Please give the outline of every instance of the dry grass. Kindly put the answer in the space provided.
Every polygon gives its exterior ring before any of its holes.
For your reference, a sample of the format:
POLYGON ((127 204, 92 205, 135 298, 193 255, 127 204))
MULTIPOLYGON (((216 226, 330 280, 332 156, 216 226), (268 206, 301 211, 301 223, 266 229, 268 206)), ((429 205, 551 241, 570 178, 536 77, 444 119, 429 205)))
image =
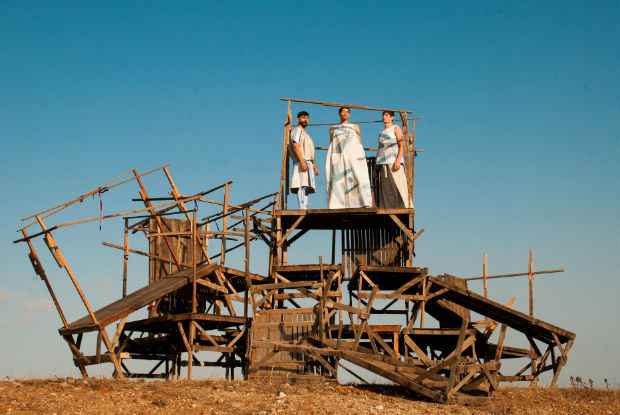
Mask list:
POLYGON ((585 387, 553 388, 504 387, 493 395, 487 402, 478 406, 442 405, 422 399, 405 389, 396 386, 376 385, 369 386, 322 384, 310 385, 266 384, 256 381, 236 382, 216 380, 157 382, 123 381, 98 378, 86 379, 52 378, 0 382, 0 414, 153 414, 257 414, 261 415, 298 413, 313 414, 498 414, 620 414, 620 391, 585 387))

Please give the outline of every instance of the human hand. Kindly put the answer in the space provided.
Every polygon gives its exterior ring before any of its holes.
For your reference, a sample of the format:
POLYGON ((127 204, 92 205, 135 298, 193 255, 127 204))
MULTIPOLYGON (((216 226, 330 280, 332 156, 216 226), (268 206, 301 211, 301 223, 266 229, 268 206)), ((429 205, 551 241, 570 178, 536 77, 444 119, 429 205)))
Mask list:
POLYGON ((308 171, 308 168, 306 163, 305 160, 301 160, 300 165, 302 171, 304 172, 308 171))
POLYGON ((392 171, 394 172, 398 171, 400 169, 401 165, 400 161, 398 160, 393 164, 392 171))
POLYGON ((317 169, 315 165, 314 169, 315 175, 318 176, 320 172, 319 173, 318 167, 317 169))

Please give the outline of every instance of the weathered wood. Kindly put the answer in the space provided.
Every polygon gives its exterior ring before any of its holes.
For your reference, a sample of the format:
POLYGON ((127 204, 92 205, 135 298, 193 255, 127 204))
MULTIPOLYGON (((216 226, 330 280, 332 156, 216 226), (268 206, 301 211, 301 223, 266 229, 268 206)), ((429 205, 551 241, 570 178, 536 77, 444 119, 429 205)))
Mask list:
POLYGON ((279 98, 283 101, 294 102, 307 103, 333 107, 342 107, 367 110, 380 111, 405 112, 404 113, 412 114, 412 111, 398 110, 389 109, 383 108, 376 108, 365 106, 351 104, 333 103, 320 101, 306 100, 297 99, 289 98, 279 98))

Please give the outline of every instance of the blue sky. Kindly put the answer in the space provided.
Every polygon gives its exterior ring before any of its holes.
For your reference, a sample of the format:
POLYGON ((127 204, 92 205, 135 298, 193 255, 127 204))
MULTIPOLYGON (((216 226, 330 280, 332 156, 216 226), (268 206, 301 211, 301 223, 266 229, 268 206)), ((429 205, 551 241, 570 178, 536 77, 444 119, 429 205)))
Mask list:
MULTIPOLYGON (((567 272, 536 278, 535 309, 537 317, 578 334, 561 379, 565 385, 570 375, 620 383, 619 232, 619 10, 617 1, 492 1, 336 2, 114 2, 40 2, 0 1, 0 50, 1 228, 3 269, 0 286, 0 376, 76 375, 67 348, 56 332, 60 320, 49 308, 45 288, 32 271, 24 244, 14 245, 21 218, 83 193, 132 168, 145 171, 171 162, 171 171, 182 193, 194 193, 234 179, 232 198, 239 203, 277 190, 285 109, 280 96, 413 110, 423 120, 417 121, 416 146, 425 150, 416 160, 416 228, 427 229, 416 245, 417 263, 436 275, 445 272, 465 277, 480 275, 483 251, 488 253, 490 274, 527 271, 528 251, 533 248, 535 269, 565 268, 567 272)), ((58 232, 59 243, 93 303, 100 305, 117 297, 121 279, 120 256, 100 246, 101 239, 120 244, 122 224, 110 222, 101 233, 95 224, 58 232)), ((503 303, 516 296, 516 309, 527 311, 527 281, 492 281, 490 295, 503 303)), ((46 265, 75 319, 83 314, 58 268, 46 265)), ((336 112, 323 107, 295 105, 293 110, 309 110, 312 122, 336 121, 336 112)), ((136 195, 134 190, 103 196, 104 210, 122 210, 120 202, 136 195)), ((66 216, 71 219, 98 215, 98 204, 93 202, 66 216)), ((364 145, 374 147, 379 125, 362 126, 364 145)), ((319 178, 319 192, 310 198, 311 207, 325 207, 324 177, 319 178)), ((316 127, 310 130, 316 145, 327 145, 327 128, 316 127)), ((353 110, 352 121, 379 119, 378 114, 353 110)), ((137 285, 145 272, 138 262, 133 269, 137 285)), ((293 258, 306 259, 303 247, 290 253, 293 258)), ((264 266, 264 258, 256 258, 256 267, 264 266)))

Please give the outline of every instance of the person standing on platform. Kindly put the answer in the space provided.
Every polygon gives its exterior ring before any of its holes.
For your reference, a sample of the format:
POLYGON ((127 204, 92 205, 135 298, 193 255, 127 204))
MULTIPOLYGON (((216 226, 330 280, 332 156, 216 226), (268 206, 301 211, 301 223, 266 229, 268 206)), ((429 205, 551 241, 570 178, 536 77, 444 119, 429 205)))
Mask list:
POLYGON ((385 129, 380 133, 378 138, 379 144, 374 172, 374 176, 379 179, 379 207, 383 209, 406 208, 411 208, 410 198, 408 197, 407 182, 403 164, 404 144, 404 139, 402 129, 397 125, 393 125, 394 117, 394 112, 390 111, 384 111, 382 116, 385 129))
POLYGON ((289 153, 293 162, 293 166, 291 182, 291 192, 297 194, 300 209, 304 210, 308 209, 308 195, 316 192, 315 183, 315 175, 319 176, 319 171, 314 160, 314 145, 311 137, 307 134, 306 130, 309 120, 309 114, 305 111, 300 111, 297 116, 298 126, 291 131, 289 141, 289 153))
POLYGON ((330 128, 330 144, 327 155, 326 165, 327 199, 329 209, 372 207, 372 195, 365 153, 361 141, 359 126, 348 122, 350 115, 350 108, 340 107, 339 112, 341 123, 330 128))

